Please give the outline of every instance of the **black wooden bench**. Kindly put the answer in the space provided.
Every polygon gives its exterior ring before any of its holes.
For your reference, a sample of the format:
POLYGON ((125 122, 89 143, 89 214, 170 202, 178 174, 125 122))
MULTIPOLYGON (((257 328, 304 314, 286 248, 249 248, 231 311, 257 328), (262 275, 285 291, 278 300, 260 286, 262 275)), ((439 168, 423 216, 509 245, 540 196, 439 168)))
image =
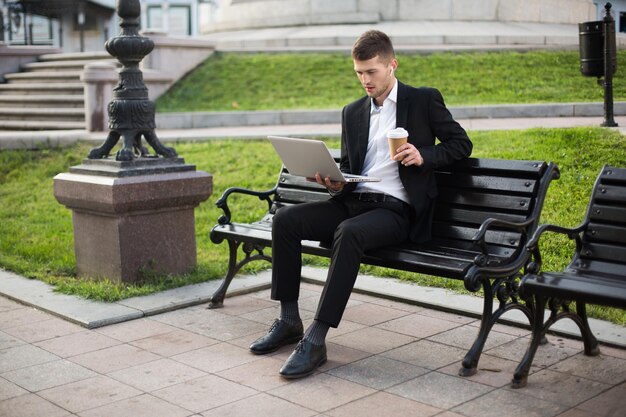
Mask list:
MULTIPOLYGON (((546 193, 551 180, 560 176, 555 164, 543 162, 472 158, 436 172, 439 194, 436 204, 432 241, 419 245, 407 242, 366 252, 361 263, 462 280, 466 288, 474 292, 484 288, 484 307, 479 335, 464 360, 460 375, 475 374, 478 361, 490 329, 502 314, 512 309, 521 309, 530 320, 530 310, 523 304, 518 302, 517 291, 520 273, 528 256, 525 245, 537 226, 546 193), (492 313, 494 295, 499 299, 499 308, 492 313)), ((271 246, 271 231, 273 214, 283 206, 305 202, 329 199, 326 189, 301 177, 291 176, 284 168, 279 174, 276 187, 263 193, 239 188, 229 188, 216 203, 224 212, 211 232, 211 240, 217 244, 226 240, 231 250, 227 274, 221 286, 213 295, 208 308, 221 308, 230 282, 241 267, 249 262, 260 259, 271 261, 271 257, 263 253, 264 249, 271 246), (259 221, 252 223, 233 222, 227 200, 232 193, 242 193, 257 197, 268 204, 268 211, 259 221), (237 260, 240 246, 243 253, 243 259, 237 260)), ((303 253, 329 257, 331 252, 327 245, 303 241, 303 253)), ((338 161, 338 152, 334 150, 334 156, 338 161)))
POLYGON ((605 166, 596 181, 588 207, 586 217, 580 226, 573 228, 566 228, 548 224, 540 226, 527 245, 528 252, 532 254, 521 282, 521 290, 524 297, 532 298, 533 309, 532 338, 527 351, 514 375, 512 386, 518 388, 527 385, 528 373, 538 346, 548 330, 556 321, 565 318, 571 318, 580 329, 586 355, 594 356, 599 354, 598 343, 588 325, 585 303, 611 306, 626 309, 626 169, 605 166), (547 231, 564 234, 576 242, 575 252, 569 265, 561 272, 541 272, 541 255, 539 247, 539 239, 547 231), (544 310, 547 301, 551 314, 544 324, 544 310), (576 312, 570 311, 569 304, 573 300, 576 304, 576 312))

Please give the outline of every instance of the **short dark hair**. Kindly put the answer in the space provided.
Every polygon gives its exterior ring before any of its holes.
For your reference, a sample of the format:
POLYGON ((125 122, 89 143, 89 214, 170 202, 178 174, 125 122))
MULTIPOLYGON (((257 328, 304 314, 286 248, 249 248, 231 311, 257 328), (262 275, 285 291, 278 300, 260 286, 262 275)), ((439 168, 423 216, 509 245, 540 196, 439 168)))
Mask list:
POLYGON ((354 44, 352 48, 352 58, 361 61, 365 61, 373 58, 379 56, 383 61, 388 62, 395 57, 394 49, 390 38, 383 32, 376 30, 369 30, 361 35, 354 44))

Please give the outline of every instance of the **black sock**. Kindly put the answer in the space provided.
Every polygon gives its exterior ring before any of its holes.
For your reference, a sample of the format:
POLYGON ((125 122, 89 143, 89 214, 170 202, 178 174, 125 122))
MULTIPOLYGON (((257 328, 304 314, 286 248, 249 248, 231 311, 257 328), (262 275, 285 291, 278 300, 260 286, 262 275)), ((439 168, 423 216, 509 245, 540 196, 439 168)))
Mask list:
POLYGON ((319 346, 324 345, 326 336, 330 326, 327 324, 318 320, 314 320, 314 321, 311 325, 307 330, 303 338, 307 340, 313 344, 319 346))
POLYGON ((288 301, 290 302, 281 301, 281 308, 280 319, 288 324, 293 325, 300 323, 301 321, 299 314, 298 301, 288 301))

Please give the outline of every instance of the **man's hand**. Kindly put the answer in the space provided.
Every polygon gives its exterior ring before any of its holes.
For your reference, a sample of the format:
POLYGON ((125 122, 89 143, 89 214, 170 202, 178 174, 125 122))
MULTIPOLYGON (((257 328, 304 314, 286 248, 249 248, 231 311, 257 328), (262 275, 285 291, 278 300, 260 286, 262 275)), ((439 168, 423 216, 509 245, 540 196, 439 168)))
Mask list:
POLYGON ((415 146, 409 143, 407 143, 400 146, 397 150, 397 154, 392 159, 402 163, 402 165, 407 166, 414 165, 419 166, 423 164, 423 159, 420 153, 415 146))
POLYGON ((328 189, 334 192, 338 192, 342 190, 345 184, 344 182, 336 181, 332 181, 329 176, 322 178, 320 174, 317 172, 315 178, 305 178, 309 181, 316 182, 321 185, 325 186, 328 189))

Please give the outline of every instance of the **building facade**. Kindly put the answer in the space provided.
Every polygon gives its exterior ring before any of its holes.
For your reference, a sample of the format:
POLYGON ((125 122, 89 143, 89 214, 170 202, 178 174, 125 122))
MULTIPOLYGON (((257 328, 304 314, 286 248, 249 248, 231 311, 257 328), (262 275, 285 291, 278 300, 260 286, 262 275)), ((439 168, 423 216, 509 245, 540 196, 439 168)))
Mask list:
MULTIPOLYGON (((116 0, 0 0, 0 43, 11 45, 47 45, 59 48, 66 52, 103 51, 105 41, 118 34, 120 30, 115 9, 116 0)), ((205 7, 210 5, 212 0, 140 0, 141 10, 141 29, 160 31, 172 36, 196 36, 199 32, 199 16, 200 4, 204 3, 205 7)))
POLYGON ((593 0, 387 0, 383 1, 377 0, 220 0, 213 19, 202 27, 202 32, 269 27, 332 24, 376 23, 386 21, 430 21, 434 20, 463 21, 486 21, 556 23, 572 24, 596 19, 596 5, 593 0))

